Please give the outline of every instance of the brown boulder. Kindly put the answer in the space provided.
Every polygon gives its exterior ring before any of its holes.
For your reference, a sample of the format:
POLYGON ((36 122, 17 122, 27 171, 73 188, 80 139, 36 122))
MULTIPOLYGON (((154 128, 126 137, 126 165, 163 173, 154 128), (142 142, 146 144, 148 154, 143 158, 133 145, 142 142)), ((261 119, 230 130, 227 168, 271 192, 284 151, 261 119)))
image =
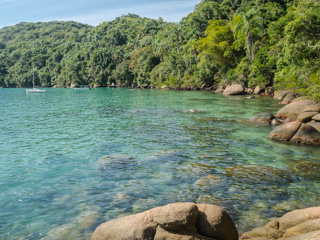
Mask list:
POLYGON ((290 91, 286 90, 282 91, 275 91, 274 94, 274 99, 282 100, 290 91))
POLYGON ((292 102, 292 101, 300 96, 299 94, 290 92, 291 93, 289 93, 284 97, 282 102, 280 103, 283 104, 288 104, 292 102))
POLYGON ((259 94, 265 90, 264 88, 260 88, 260 86, 256 86, 254 90, 254 94, 259 94))
POLYGON ((285 239, 298 240, 315 239, 319 238, 307 238, 307 236, 313 237, 315 236, 319 237, 320 223, 320 207, 314 207, 305 209, 292 211, 277 219, 273 220, 265 225, 265 226, 254 229, 253 230, 243 234, 239 239, 276 239, 281 240, 285 239))
POLYGON ((219 237, 219 240, 237 240, 238 236, 236 228, 233 222, 227 213, 217 206, 188 203, 175 203, 161 207, 155 208, 145 212, 109 221, 100 225, 94 232, 92 236, 92 240, 120 240, 169 239, 186 240, 193 239, 216 240, 215 236, 219 237))
POLYGON ((228 214, 221 208, 217 206, 208 204, 198 204, 199 216, 198 221, 196 226, 200 234, 213 238, 220 239, 230 240, 234 239, 238 239, 238 233, 234 224, 232 220, 228 214))
POLYGON ((302 113, 305 108, 309 106, 313 102, 306 100, 304 101, 296 101, 289 104, 280 109, 275 116, 277 118, 279 118, 284 119, 288 117, 292 117, 296 118, 302 113))
POLYGON ((304 123, 310 122, 313 119, 311 118, 319 113, 317 112, 304 112, 302 113, 298 116, 297 121, 304 123))
POLYGON ((240 84, 233 84, 228 86, 227 86, 225 90, 223 91, 223 95, 240 95, 245 94, 245 88, 240 84))
POLYGON ((314 116, 313 115, 312 120, 314 120, 318 122, 319 121, 320 123, 320 114, 318 114, 314 116))
POLYGON ((292 137, 290 141, 296 143, 308 144, 313 145, 320 145, 320 132, 316 129, 313 127, 307 124, 302 124, 300 128, 296 134, 292 137))
POLYGON ((278 126, 270 133, 269 138, 273 140, 287 141, 291 141, 290 140, 298 130, 300 128, 301 124, 301 123, 296 121, 294 122, 285 123, 283 124, 278 126))
POLYGON ((320 122, 311 122, 307 123, 307 124, 313 127, 318 131, 320 132, 320 122))
POLYGON ((309 105, 311 106, 307 106, 303 111, 304 112, 318 112, 319 114, 320 110, 320 106, 318 105, 309 105))

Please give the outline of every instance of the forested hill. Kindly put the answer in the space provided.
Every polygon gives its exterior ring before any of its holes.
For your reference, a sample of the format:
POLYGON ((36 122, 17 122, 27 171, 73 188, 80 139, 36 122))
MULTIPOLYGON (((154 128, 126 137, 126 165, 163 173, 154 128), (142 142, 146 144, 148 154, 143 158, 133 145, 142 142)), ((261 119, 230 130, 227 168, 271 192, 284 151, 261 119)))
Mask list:
POLYGON ((160 18, 156 20, 144 18, 131 14, 119 17, 112 21, 103 23, 96 27, 73 22, 24 23, 0 29, 0 87, 28 87, 32 85, 32 68, 36 68, 36 86, 69 86, 73 84, 88 84, 98 86, 106 86, 112 83, 123 86, 160 87, 164 85, 169 87, 182 88, 221 85, 233 82, 239 82, 247 86, 272 85, 282 88, 297 88, 301 93, 320 99, 320 2, 316 0, 276 0, 272 1, 260 0, 203 0, 195 8, 194 12, 185 17, 178 23, 167 23, 160 18))

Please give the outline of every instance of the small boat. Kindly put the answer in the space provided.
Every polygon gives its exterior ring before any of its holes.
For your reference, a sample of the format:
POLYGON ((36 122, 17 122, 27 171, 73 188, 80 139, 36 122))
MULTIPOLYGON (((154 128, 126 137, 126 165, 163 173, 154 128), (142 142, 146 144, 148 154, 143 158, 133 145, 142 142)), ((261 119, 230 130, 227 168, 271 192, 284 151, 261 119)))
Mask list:
POLYGON ((44 93, 47 91, 45 90, 36 88, 34 82, 34 68, 33 70, 33 89, 26 89, 26 93, 44 93))
POLYGON ((73 89, 76 90, 90 90, 91 88, 87 85, 75 85, 73 89))
POLYGON ((118 86, 116 85, 115 84, 113 81, 111 85, 109 85, 109 88, 116 88, 118 86))

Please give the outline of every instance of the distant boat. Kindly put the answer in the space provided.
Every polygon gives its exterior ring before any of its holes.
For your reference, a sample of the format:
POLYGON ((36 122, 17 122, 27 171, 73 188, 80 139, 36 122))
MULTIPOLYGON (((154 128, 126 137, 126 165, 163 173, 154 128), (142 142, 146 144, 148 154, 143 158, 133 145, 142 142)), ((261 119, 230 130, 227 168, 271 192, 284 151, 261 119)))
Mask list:
POLYGON ((26 89, 26 93, 44 93, 47 91, 45 90, 36 88, 35 86, 34 79, 34 67, 33 70, 33 89, 26 89))
POLYGON ((91 88, 87 85, 75 85, 73 89, 76 90, 90 90, 91 88))
POLYGON ((109 84, 109 88, 116 88, 118 86, 114 84, 114 81, 110 86, 109 84))

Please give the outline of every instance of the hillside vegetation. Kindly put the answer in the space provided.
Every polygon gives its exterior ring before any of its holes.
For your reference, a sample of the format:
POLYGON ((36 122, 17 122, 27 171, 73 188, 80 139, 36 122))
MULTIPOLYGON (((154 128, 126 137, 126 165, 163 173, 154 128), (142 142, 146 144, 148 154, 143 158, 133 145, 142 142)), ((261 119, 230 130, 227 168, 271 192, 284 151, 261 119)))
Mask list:
POLYGON ((86 84, 98 86, 106 86, 113 83, 121 86, 146 87, 159 87, 164 86, 185 89, 204 86, 224 85, 233 82, 238 82, 250 87, 266 85, 281 88, 293 88, 316 99, 320 99, 320 2, 316 0, 306 0, 302 1, 282 0, 267 1, 261 0, 202 0, 195 10, 178 23, 169 23, 160 18, 156 20, 144 18, 131 14, 119 17, 112 21, 103 23, 96 27, 73 22, 23 23, 0 29, 0 87, 28 87, 32 85, 32 68, 36 68, 36 86, 69 86, 73 84, 86 84))

